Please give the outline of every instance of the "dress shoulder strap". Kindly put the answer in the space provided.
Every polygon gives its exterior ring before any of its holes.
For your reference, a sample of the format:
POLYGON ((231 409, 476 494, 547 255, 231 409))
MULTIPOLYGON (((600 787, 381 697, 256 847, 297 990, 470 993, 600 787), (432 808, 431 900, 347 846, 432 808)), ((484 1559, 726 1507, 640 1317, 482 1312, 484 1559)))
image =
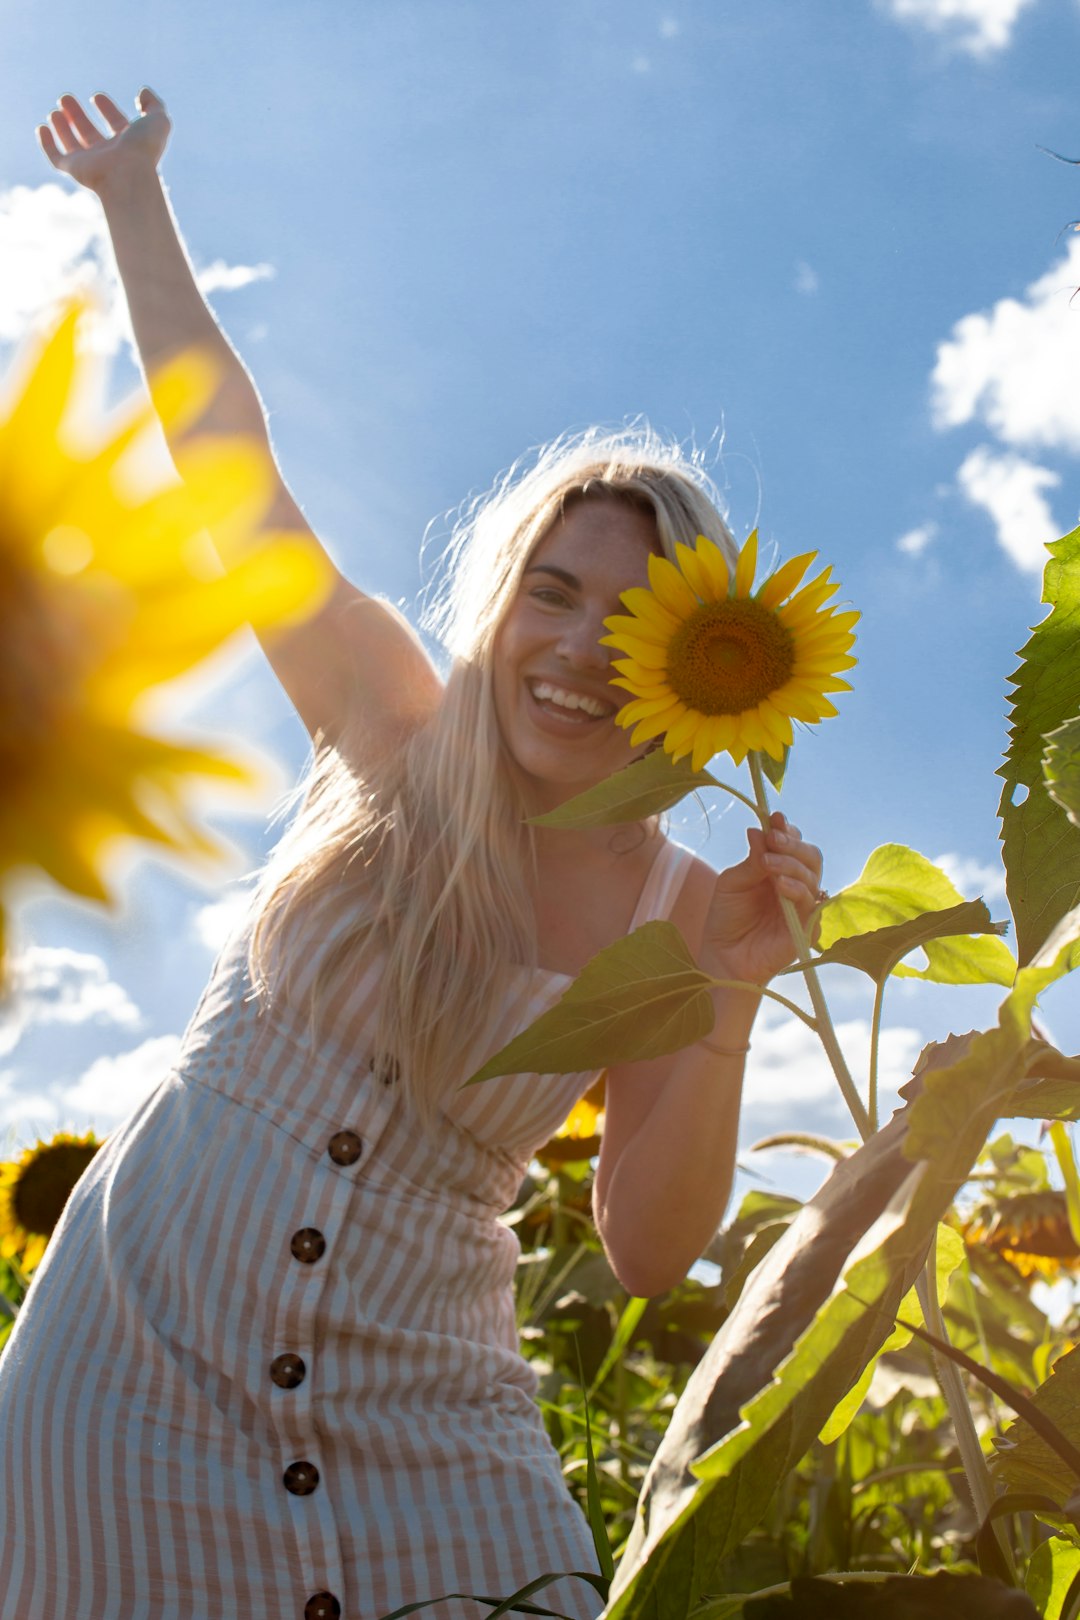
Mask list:
POLYGON ((667 918, 672 911, 695 859, 693 852, 666 838, 654 860, 644 884, 631 925, 631 931, 648 921, 667 918))

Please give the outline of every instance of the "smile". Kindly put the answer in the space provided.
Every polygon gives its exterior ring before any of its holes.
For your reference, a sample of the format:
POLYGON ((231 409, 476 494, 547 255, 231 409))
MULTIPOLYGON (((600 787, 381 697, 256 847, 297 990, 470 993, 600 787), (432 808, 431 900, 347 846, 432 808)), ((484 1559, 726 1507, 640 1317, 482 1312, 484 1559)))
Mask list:
POLYGON ((543 680, 531 680, 526 683, 536 705, 541 712, 562 724, 576 726, 590 725, 598 721, 609 719, 615 713, 616 705, 583 693, 573 691, 543 680))

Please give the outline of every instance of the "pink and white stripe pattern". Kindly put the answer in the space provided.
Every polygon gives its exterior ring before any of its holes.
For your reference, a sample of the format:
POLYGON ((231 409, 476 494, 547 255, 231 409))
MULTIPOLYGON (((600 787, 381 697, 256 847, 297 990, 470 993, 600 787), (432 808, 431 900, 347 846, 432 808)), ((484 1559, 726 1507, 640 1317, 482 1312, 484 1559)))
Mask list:
MULTIPOLYGON (((422 1134, 362 1037, 378 990, 377 972, 355 985, 347 1034, 312 1049, 296 1006, 261 1010, 248 991, 244 929, 223 950, 171 1073, 102 1147, 71 1198, 0 1361, 0 1620, 375 1620, 400 1605, 454 1591, 498 1598, 543 1572, 596 1569, 589 1528, 568 1494, 534 1399, 537 1378, 518 1352, 512 1286, 519 1244, 499 1218, 513 1201, 531 1153, 555 1130, 595 1075, 519 1076, 454 1093, 435 1136, 422 1134)), ((632 926, 669 913, 693 857, 665 842, 651 869, 632 926)), ((524 1008, 504 1010, 485 1040, 489 1053, 556 999, 566 981, 541 972, 524 1008)), ((585 1581, 560 1581, 535 1600, 579 1620, 597 1615, 601 1600, 585 1581)), ((471 1620, 486 1606, 454 1600, 421 1611, 435 1620, 471 1620)))

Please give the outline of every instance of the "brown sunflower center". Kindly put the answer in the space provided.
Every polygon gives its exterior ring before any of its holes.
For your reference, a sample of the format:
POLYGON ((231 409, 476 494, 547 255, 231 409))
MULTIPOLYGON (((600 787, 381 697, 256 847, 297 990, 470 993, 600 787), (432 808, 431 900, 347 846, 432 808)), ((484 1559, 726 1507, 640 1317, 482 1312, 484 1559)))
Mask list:
POLYGON ((749 598, 700 605, 672 636, 668 653, 668 679, 677 696, 690 708, 704 715, 738 714, 754 708, 789 679, 796 663, 794 638, 772 610, 749 598))
POLYGON ((47 1237, 51 1235, 73 1188, 97 1152, 97 1144, 63 1143, 48 1144, 37 1151, 23 1166, 13 1189, 12 1205, 16 1221, 30 1235, 47 1237))

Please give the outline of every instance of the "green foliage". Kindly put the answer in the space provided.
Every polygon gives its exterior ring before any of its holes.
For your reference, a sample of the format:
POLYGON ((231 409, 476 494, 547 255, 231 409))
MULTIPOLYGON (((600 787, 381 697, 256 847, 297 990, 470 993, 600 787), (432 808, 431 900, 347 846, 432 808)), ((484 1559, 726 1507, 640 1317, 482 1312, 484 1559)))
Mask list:
POLYGON ((930 1577, 891 1577, 881 1582, 855 1585, 817 1579, 795 1580, 790 1596, 778 1596, 747 1602, 742 1610, 745 1620, 834 1620, 1030 1620, 1041 1620, 1030 1600, 1000 1582, 980 1576, 939 1573, 930 1577))
POLYGON ((561 1073, 601 1069, 617 1063, 670 1054, 710 1033, 716 1017, 709 991, 714 981, 698 970, 678 929, 668 921, 651 921, 597 953, 568 988, 557 1004, 499 1051, 466 1084, 475 1084, 503 1074, 524 1072, 561 1073))
POLYGON ((1005 778, 999 808, 1008 897, 1015 922, 1019 961, 1030 962, 1060 919, 1080 902, 1080 829, 1050 793, 1043 775, 1044 740, 1080 712, 1080 532, 1079 528, 1052 544, 1044 576, 1042 599, 1052 611, 1036 626, 1021 653, 1023 662, 1010 678, 1013 687, 1009 748, 998 774, 1005 778))
POLYGON ((1062 1620, 1062 1605, 1071 1584, 1080 1574, 1080 1548, 1070 1541, 1055 1536, 1042 1543, 1034 1552, 1027 1573, 1025 1584, 1026 1590, 1034 1601, 1040 1615, 1047 1620, 1062 1620))
POLYGON ((530 820, 532 825, 565 829, 586 829, 641 820, 662 813, 691 793, 705 787, 722 785, 706 771, 693 771, 687 758, 675 764, 665 751, 657 749, 587 791, 568 800, 553 811, 530 820))
POLYGON ((1080 716, 1076 716, 1046 736, 1046 751, 1043 757, 1043 774, 1050 797, 1065 810, 1070 820, 1080 826, 1080 716))
MULTIPOLYGON (((961 915, 954 909, 965 903, 962 896, 944 872, 919 853, 900 844, 886 844, 873 851, 858 879, 834 896, 822 908, 819 944, 824 954, 839 941, 896 926, 931 913, 961 915)), ((923 942, 928 965, 923 971, 905 965, 893 969, 897 977, 915 977, 945 983, 995 983, 1010 986, 1017 967, 1007 946, 998 938, 961 937, 914 940, 911 948, 923 942)), ((967 915, 982 919, 983 911, 967 915)))
MULTIPOLYGON (((934 979, 938 982, 970 982, 973 966, 982 979, 988 972, 1005 972, 1005 963, 979 962, 974 934, 1002 935, 1008 924, 992 922, 987 906, 980 900, 961 902, 945 909, 924 912, 904 922, 875 929, 869 932, 837 939, 815 959, 817 965, 839 963, 860 969, 878 983, 897 970, 902 958, 917 948, 962 937, 963 949, 938 950, 928 970, 909 970, 912 976, 934 979)), ((1009 978, 995 978, 993 982, 1011 983, 1015 966, 1009 955, 1009 978)))

